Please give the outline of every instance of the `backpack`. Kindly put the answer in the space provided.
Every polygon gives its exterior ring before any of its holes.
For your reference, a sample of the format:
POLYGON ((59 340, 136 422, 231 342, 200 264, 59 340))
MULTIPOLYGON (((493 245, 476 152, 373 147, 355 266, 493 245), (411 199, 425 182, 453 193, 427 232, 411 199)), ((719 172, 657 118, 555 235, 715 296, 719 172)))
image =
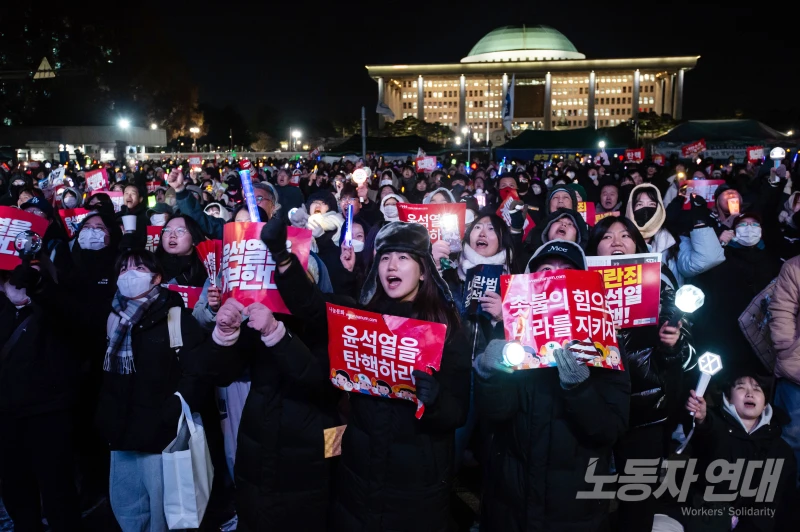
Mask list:
POLYGON ((772 341, 769 324, 772 319, 769 307, 774 295, 777 279, 773 279, 761 292, 757 294, 738 319, 740 329, 763 365, 769 370, 770 374, 774 373, 775 362, 777 354, 772 341))

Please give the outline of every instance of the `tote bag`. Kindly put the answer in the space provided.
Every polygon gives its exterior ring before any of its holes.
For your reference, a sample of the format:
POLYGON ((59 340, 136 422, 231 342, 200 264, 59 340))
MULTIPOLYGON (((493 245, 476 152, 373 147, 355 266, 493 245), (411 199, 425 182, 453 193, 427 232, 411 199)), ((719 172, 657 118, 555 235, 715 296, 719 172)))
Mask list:
POLYGON ((202 521, 209 500, 213 478, 213 468, 200 414, 193 414, 181 394, 176 391, 175 395, 181 400, 182 411, 178 421, 177 436, 162 452, 162 460, 164 491, 164 511, 169 530, 198 528, 202 521))

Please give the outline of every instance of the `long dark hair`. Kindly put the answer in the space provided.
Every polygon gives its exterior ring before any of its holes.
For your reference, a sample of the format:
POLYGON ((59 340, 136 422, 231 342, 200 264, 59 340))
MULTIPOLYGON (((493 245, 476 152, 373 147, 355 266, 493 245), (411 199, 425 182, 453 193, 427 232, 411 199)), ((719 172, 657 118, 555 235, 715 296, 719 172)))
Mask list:
POLYGON ((510 274, 514 274, 518 273, 516 259, 514 255, 514 246, 509 227, 502 218, 493 213, 483 213, 476 216, 472 223, 467 226, 464 237, 462 240, 462 247, 468 245, 470 241, 470 236, 474 226, 482 220, 488 218, 490 223, 497 238, 500 250, 506 250, 506 259, 505 263, 506 271, 510 274))
POLYGON ((620 216, 608 216, 597 222, 590 236, 586 250, 586 256, 597 256, 597 250, 599 244, 612 225, 616 223, 621 223, 629 233, 635 242, 636 248, 635 253, 648 253, 648 248, 639 230, 633 222, 626 217, 620 216))
POLYGON ((188 269, 180 265, 181 261, 185 260, 169 254, 164 248, 165 239, 163 237, 163 228, 161 241, 155 253, 156 258, 162 263, 165 274, 164 282, 168 282, 172 278, 166 278, 166 270, 170 270, 168 275, 174 275, 179 284, 194 286, 202 286, 207 276, 207 271, 204 266, 197 253, 195 246, 205 240, 202 230, 197 222, 186 215, 181 214, 171 217, 167 224, 165 224, 164 229, 172 221, 176 219, 183 219, 187 230, 192 238, 192 250, 190 254, 189 265, 188 269))
MULTIPOLYGON (((439 275, 437 271, 429 272, 425 261, 412 252, 407 254, 420 266, 420 273, 424 276, 424 280, 420 281, 418 291, 412 303, 412 312, 410 317, 421 320, 445 324, 447 325, 447 334, 446 339, 450 340, 460 328, 460 318, 454 305, 445 302, 431 275, 439 275)), ((368 309, 373 310, 381 307, 383 302, 393 301, 384 290, 379 277, 376 281, 376 289, 375 294, 367 305, 368 309)))

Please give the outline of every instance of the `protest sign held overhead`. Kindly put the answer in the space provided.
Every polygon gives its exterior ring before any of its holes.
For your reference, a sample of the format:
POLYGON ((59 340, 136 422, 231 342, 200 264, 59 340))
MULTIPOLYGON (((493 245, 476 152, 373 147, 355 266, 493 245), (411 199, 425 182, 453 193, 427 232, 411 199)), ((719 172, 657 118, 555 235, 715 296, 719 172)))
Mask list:
POLYGON ((611 311, 615 327, 620 328, 630 328, 658 324, 660 296, 661 254, 655 253, 645 253, 643 254, 600 256, 587 257, 587 266, 590 271, 596 271, 602 275, 606 293, 606 300, 611 311))
POLYGON ((77 234, 78 228, 83 219, 91 212, 83 208, 76 208, 74 209, 61 209, 58 211, 69 239, 71 239, 77 234))
POLYGON ((430 235, 431 241, 444 240, 450 242, 454 240, 458 243, 463 238, 465 231, 466 204, 462 203, 432 204, 420 204, 398 203, 397 207, 400 221, 418 223, 426 227, 430 235))

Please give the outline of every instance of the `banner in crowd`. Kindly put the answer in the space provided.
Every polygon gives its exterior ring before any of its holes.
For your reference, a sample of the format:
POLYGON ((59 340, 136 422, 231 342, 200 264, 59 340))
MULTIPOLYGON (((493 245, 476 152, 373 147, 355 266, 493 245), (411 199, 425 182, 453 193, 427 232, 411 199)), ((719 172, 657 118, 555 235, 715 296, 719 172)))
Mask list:
POLYGON ((203 287, 196 287, 173 284, 162 284, 162 286, 181 295, 185 307, 192 310, 196 305, 203 291, 203 287))
POLYGON ((725 184, 725 180, 687 180, 683 182, 682 187, 686 187, 685 194, 686 199, 683 206, 683 210, 690 210, 691 206, 690 202, 691 194, 696 194, 705 198, 709 209, 713 209, 715 204, 714 194, 718 186, 725 184))
POLYGON ((623 368, 612 317, 606 301, 602 277, 596 272, 577 270, 558 270, 520 275, 505 275, 501 277, 502 305, 506 340, 521 342, 526 352, 523 362, 513 368, 518 370, 551 367, 556 366, 553 350, 562 349, 575 342, 579 343, 573 349, 582 353, 578 360, 589 365, 620 370, 623 368))
POLYGON ((147 226, 146 229, 147 236, 146 245, 146 249, 151 252, 155 253, 159 246, 160 243, 161 233, 164 227, 160 226, 147 226))
POLYGON ((496 265, 483 264, 470 269, 466 273, 466 280, 464 294, 464 306, 465 312, 472 316, 479 314, 491 320, 493 317, 483 310, 479 298, 483 297, 488 292, 500 293, 500 288, 499 281, 502 274, 504 266, 500 264, 496 265))
POLYGON ((682 157, 687 158, 691 157, 695 155, 706 151, 706 144, 704 138, 694 142, 687 145, 681 146, 681 151, 682 157))
POLYGON ((327 303, 330 374, 334 387, 350 392, 384 398, 408 400, 417 403, 416 417, 421 419, 425 406, 416 399, 416 387, 412 371, 417 370, 428 372, 439 370, 445 341, 447 325, 442 324, 376 313, 335 305, 327 303))
POLYGON ((596 222, 596 213, 595 215, 596 208, 594 203, 582 201, 577 203, 577 211, 582 217, 589 227, 593 227, 596 222))
POLYGON ((665 155, 661 154, 653 154, 652 159, 653 163, 659 166, 664 166, 666 162, 666 158, 665 155))
POLYGON ((21 264, 21 260, 15 247, 15 239, 19 233, 28 230, 33 231, 43 238, 48 225, 48 220, 34 214, 16 208, 5 206, 0 206, 0 270, 12 270, 17 266, 21 264))
POLYGON ((90 211, 83 208, 77 208, 73 209, 61 209, 58 211, 67 233, 70 240, 77 234, 77 231, 80 224, 90 211))
POLYGON ((192 154, 187 157, 187 160, 189 164, 192 168, 200 168, 202 165, 202 157, 198 154, 192 154))
POLYGON ((644 148, 638 148, 634 149, 625 149, 625 163, 640 163, 644 161, 645 152, 644 148))
POLYGON ((427 172, 433 172, 437 167, 437 158, 434 156, 424 156, 416 159, 416 168, 418 173, 427 172))
MULTIPOLYGON (((222 255, 220 267, 222 278, 221 290, 223 303, 231 296, 246 306, 254 302, 261 302, 275 313, 290 314, 279 293, 274 281, 276 264, 260 237, 264 222, 243 222, 224 224, 222 255)), ((297 256, 303 268, 307 271, 312 237, 311 230, 288 227, 287 231, 289 252, 297 256)))
POLYGON ((452 244, 454 242, 459 244, 465 233, 466 203, 422 204, 400 203, 397 204, 399 219, 404 222, 414 222, 424 225, 428 230, 432 242, 439 240, 444 240, 452 244))
POLYGON ((48 177, 49 181, 51 185, 60 184, 62 183, 66 168, 62 166, 53 169, 48 177), (58 183, 55 182, 58 181, 58 183))
POLYGON ((620 215, 620 211, 612 211, 610 212, 603 213, 597 214, 596 213, 594 218, 595 222, 595 226, 601 219, 611 216, 619 217, 620 215))
POLYGON ((615 327, 624 329, 658 324, 659 313, 661 262, 661 253, 644 253, 640 254, 586 257, 588 269, 600 273, 603 279, 606 292, 606 300, 611 311, 615 327))
POLYGON ((207 272, 212 286, 216 286, 216 280, 220 270, 220 264, 222 256, 222 240, 206 240, 195 246, 198 256, 203 263, 207 272))
POLYGON ((764 148, 760 146, 752 146, 746 148, 747 158, 749 162, 753 164, 760 163, 764 158, 764 148))
POLYGON ((101 168, 102 169, 93 170, 85 173, 86 189, 92 191, 106 191, 109 187, 109 182, 107 173, 105 169, 101 168))
POLYGON ((115 212, 120 212, 124 205, 124 201, 123 192, 118 191, 95 190, 88 193, 90 197, 96 194, 100 194, 100 193, 108 195, 112 202, 113 203, 115 212))
MULTIPOLYGON (((501 202, 496 212, 496 214, 504 220, 509 227, 511 226, 510 211, 510 206, 515 202, 519 202, 524 204, 521 200, 516 190, 511 188, 505 188, 500 190, 501 202)), ((535 224, 528 211, 523 226, 523 235, 522 240, 525 241, 529 232, 534 228, 535 224)))

